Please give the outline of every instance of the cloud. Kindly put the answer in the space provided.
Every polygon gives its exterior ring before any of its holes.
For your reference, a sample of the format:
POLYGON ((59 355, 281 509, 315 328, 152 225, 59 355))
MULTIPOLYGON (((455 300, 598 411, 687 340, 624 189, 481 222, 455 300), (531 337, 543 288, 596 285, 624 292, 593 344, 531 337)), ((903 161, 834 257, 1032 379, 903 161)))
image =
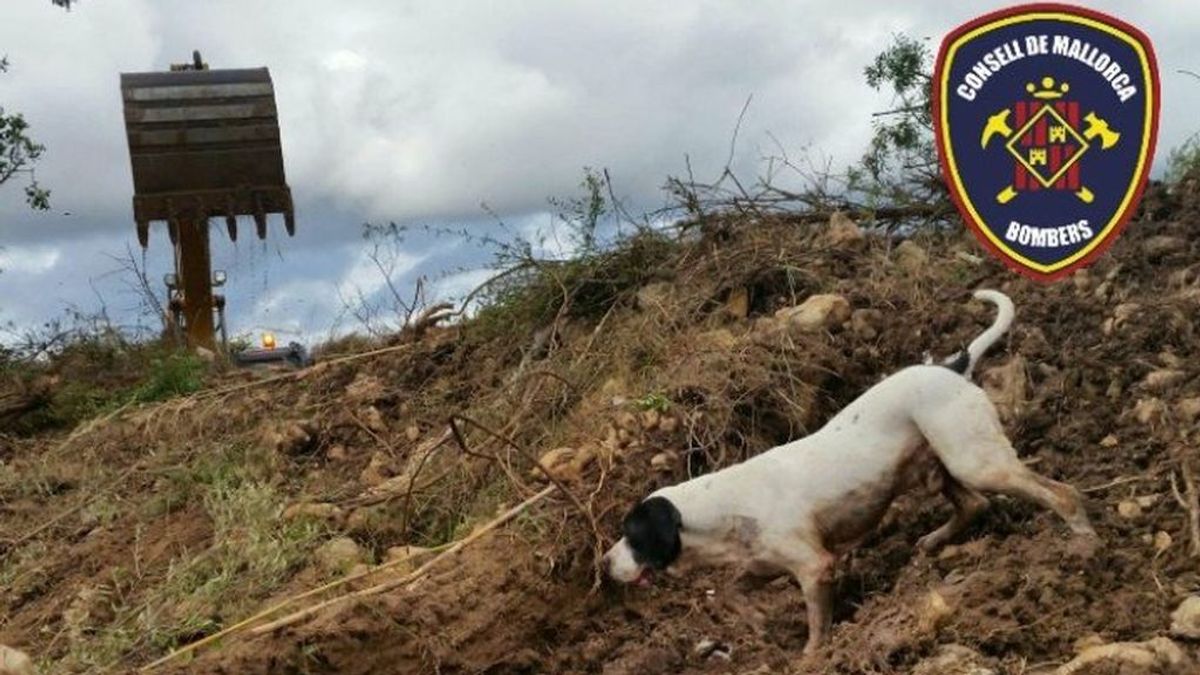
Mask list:
POLYGON ((55 269, 61 258, 61 251, 53 246, 45 246, 33 245, 15 247, 0 251, 0 269, 10 274, 38 275, 45 274, 55 269))
MULTIPOLYGON (((228 292, 238 321, 266 295, 307 280, 335 290, 360 264, 351 253, 365 220, 462 225, 479 232, 496 225, 479 207, 485 203, 508 222, 548 218, 546 197, 575 194, 585 166, 609 168, 617 191, 634 212, 663 205, 664 177, 683 172, 686 155, 700 179, 718 176, 729 154, 729 139, 742 104, 752 95, 733 159, 738 171, 752 176, 762 155, 775 151, 775 138, 794 156, 808 147, 842 165, 855 161, 871 133, 871 112, 888 106, 888 97, 865 87, 861 70, 899 31, 936 41, 957 24, 996 6, 991 0, 954 3, 791 0, 606 1, 514 0, 505 3, 326 0, 84 0, 69 14, 42 0, 25 0, 0 6, 0 42, 14 67, 0 78, 0 103, 24 113, 47 150, 36 176, 54 191, 52 213, 31 213, 13 185, 0 190, 1 243, 11 251, 33 246, 63 251, 55 267, 43 270, 41 284, 67 282, 65 295, 85 302, 109 252, 121 251, 134 235, 130 204, 132 192, 118 83, 119 72, 163 69, 199 48, 213 67, 269 66, 277 89, 288 176, 298 203, 298 237, 283 239, 274 225, 268 246, 214 240, 214 257, 242 265, 228 292)), ((1200 83, 1175 71, 1200 68, 1193 45, 1200 3, 1128 3, 1106 0, 1083 3, 1121 16, 1142 27, 1156 42, 1163 74, 1163 116, 1159 160, 1198 128, 1192 111, 1200 106, 1200 83)), ((29 320, 53 309, 26 297, 32 278, 14 271, 0 276, 5 316, 29 320)), ((470 251, 432 251, 417 266, 425 274, 462 267, 470 251)), ((152 237, 151 264, 159 273, 171 263, 161 229, 152 237)), ((330 321, 327 303, 314 301, 303 322, 330 321)))

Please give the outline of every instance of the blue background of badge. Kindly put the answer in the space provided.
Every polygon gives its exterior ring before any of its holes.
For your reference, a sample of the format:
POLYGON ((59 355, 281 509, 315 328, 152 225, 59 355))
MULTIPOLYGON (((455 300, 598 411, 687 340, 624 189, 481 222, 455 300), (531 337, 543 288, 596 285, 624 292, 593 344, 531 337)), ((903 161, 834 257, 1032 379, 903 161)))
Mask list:
MULTIPOLYGON (((1089 242, 1055 248, 1028 248, 1002 238, 1011 220, 1034 226, 1055 227, 1087 219, 1095 232, 1094 240, 1108 233, 1099 231, 1113 216, 1131 187, 1143 141, 1146 97, 1150 85, 1142 80, 1142 64, 1133 48, 1121 39, 1093 28, 1060 21, 1032 20, 996 29, 961 45, 948 72, 949 90, 945 103, 948 115, 949 139, 964 187, 985 225, 1012 249, 1037 262, 1049 265, 1072 255, 1089 242), (1086 127, 1081 118, 1093 110, 1122 136, 1110 150, 1101 150, 1097 139, 1088 141, 1092 145, 1080 161, 1080 184, 1095 192, 1095 201, 1087 206, 1070 191, 1046 190, 1022 193, 1006 205, 997 204, 994 196, 1013 182, 1016 159, 1002 146, 1008 141, 994 136, 987 149, 980 149, 980 137, 989 117, 1019 100, 1033 100, 1026 90, 1027 82, 1039 83, 1045 75, 1070 84, 1070 92, 1062 99, 1080 102, 1080 127, 1086 127), (954 92, 972 66, 997 47, 1017 38, 1022 41, 1032 34, 1040 34, 1057 35, 1081 39, 1116 59, 1138 88, 1138 93, 1122 104, 1111 84, 1092 68, 1072 58, 1050 54, 1025 57, 1006 66, 987 80, 974 101, 965 101, 954 92)), ((1010 126, 1015 124, 1015 115, 1009 115, 1010 126)))

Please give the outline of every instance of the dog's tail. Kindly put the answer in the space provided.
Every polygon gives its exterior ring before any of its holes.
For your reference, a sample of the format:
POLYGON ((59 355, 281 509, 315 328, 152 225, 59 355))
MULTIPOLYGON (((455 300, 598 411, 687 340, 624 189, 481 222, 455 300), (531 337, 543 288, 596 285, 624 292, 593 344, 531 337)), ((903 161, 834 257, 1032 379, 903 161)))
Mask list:
POLYGON ((997 317, 991 326, 971 342, 965 351, 961 351, 943 363, 943 365, 969 378, 976 364, 984 354, 1009 328, 1014 320, 1015 309, 1010 297, 998 291, 983 289, 974 292, 973 297, 997 306, 997 317))

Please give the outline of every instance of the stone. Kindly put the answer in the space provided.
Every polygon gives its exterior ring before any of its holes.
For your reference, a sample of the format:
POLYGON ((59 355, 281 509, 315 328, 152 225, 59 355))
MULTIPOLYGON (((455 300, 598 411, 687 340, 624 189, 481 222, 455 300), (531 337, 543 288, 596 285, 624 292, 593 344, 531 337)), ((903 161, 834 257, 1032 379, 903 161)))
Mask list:
POLYGON ((1170 634, 1177 637, 1196 640, 1200 638, 1200 596, 1189 596, 1171 614, 1170 634))
POLYGON ((954 644, 940 646, 935 655, 919 662, 911 671, 911 675, 998 675, 999 671, 991 667, 988 660, 977 652, 965 646, 954 644))
POLYGON ((659 430, 665 433, 672 433, 677 430, 679 426, 679 422, 678 418, 672 415, 665 415, 660 419, 659 426, 659 430))
POLYGON ((305 454, 314 449, 314 426, 308 421, 286 421, 269 427, 264 433, 261 439, 264 445, 282 454, 295 456, 305 454))
POLYGON ((0 644, 0 675, 37 675, 31 658, 23 652, 0 644))
POLYGON ((650 465, 653 470, 663 472, 667 472, 671 471, 674 460, 673 456, 669 453, 657 453, 650 461, 650 465))
POLYGON ((648 432, 652 432, 660 428, 662 416, 658 410, 650 409, 642 412, 641 416, 642 428, 648 432))
POLYGON ((337 537, 320 546, 314 553, 314 557, 317 564, 323 571, 329 574, 344 574, 356 565, 363 562, 363 551, 354 540, 348 537, 337 537))
MULTIPOLYGON (((565 482, 576 482, 580 480, 583 472, 597 456, 594 448, 586 447, 578 449, 570 447, 560 447, 549 451, 539 458, 539 464, 547 470, 554 479, 565 482)), ((530 472, 531 479, 539 480, 546 480, 545 476, 539 468, 533 467, 530 472)))
POLYGON ((1114 434, 1110 434, 1105 437, 1099 443, 1101 447, 1110 449, 1116 447, 1119 443, 1118 439, 1114 434))
POLYGON ((1113 314, 1113 328, 1119 328, 1131 320, 1140 312, 1141 306, 1137 303, 1122 303, 1115 308, 1113 314))
POLYGON ((775 318, 790 329, 802 333, 811 333, 830 329, 847 321, 852 313, 849 302, 842 296, 834 294, 821 294, 811 296, 798 306, 784 308, 775 313, 775 318))
POLYGON ((953 609, 942 594, 938 590, 933 590, 928 593, 919 606, 917 617, 918 632, 922 634, 929 634, 934 633, 944 620, 953 613, 953 609))
MULTIPOLYGON (((1153 545, 1156 553, 1160 554, 1169 549, 1173 542, 1173 539, 1168 532, 1160 531, 1156 532, 1153 538, 1153 545)), ((1200 624, 1197 624, 1197 628, 1200 629, 1200 624)))
POLYGON ((896 247, 893 252, 893 256, 896 263, 900 268, 910 273, 916 273, 924 270, 929 265, 929 257, 927 252, 913 241, 909 240, 905 240, 896 247))
POLYGON ((852 312, 850 322, 851 330, 858 336, 868 340, 873 339, 878 336, 878 327, 883 321, 883 314, 880 310, 872 309, 857 309, 852 312))
POLYGON ((332 461, 343 461, 348 458, 348 454, 344 445, 336 444, 329 447, 326 451, 326 457, 332 461))
POLYGON ((1142 642, 1128 642, 1097 645, 1083 650, 1076 658, 1053 671, 1053 675, 1089 675, 1093 673, 1119 673, 1123 675, 1151 675, 1195 672, 1187 669, 1191 660, 1181 648, 1168 638, 1159 637, 1142 642))
POLYGON ((216 354, 211 350, 201 346, 198 346, 193 349, 195 354, 200 360, 210 364, 216 362, 216 354))
POLYGON ((616 422, 619 428, 632 433, 641 431, 641 425, 637 415, 628 411, 624 411, 617 416, 616 422))
POLYGON ((420 427, 416 425, 409 425, 405 430, 405 437, 410 442, 415 442, 420 439, 421 435, 420 427))
POLYGON ((379 409, 372 405, 362 410, 360 418, 365 425, 372 431, 382 434, 387 432, 387 426, 382 414, 379 409))
POLYGON ((1139 399, 1132 412, 1135 419, 1140 423, 1146 425, 1156 425, 1162 421, 1167 411, 1166 404, 1161 400, 1157 398, 1149 398, 1145 399, 1139 399))
POLYGON ((372 487, 378 486, 394 475, 389 456, 382 452, 377 452, 373 454, 367 466, 360 474, 360 482, 367 486, 372 487))
POLYGON ((338 521, 344 516, 343 510, 336 505, 327 503, 298 503, 288 506, 282 513, 283 520, 290 522, 304 519, 326 521, 338 521))
POLYGON ((1077 270, 1073 275, 1071 279, 1077 293, 1082 295, 1092 288, 1094 282, 1088 270, 1086 268, 1077 270))
POLYGON ((825 238, 829 245, 840 248, 860 248, 865 241, 865 237, 861 229, 854 220, 842 211, 835 211, 831 216, 825 238))
POLYGON ((1185 423, 1189 424, 1195 421, 1200 415, 1200 398, 1188 398, 1178 401, 1175 407, 1175 411, 1178 418, 1185 423))
POLYGON ((1162 391, 1170 388, 1182 382, 1186 377, 1186 372, 1175 369, 1160 369, 1152 372, 1147 375, 1143 381, 1143 386, 1152 391, 1162 391))
POLYGON ((1132 520, 1140 518, 1143 512, 1142 508, 1135 500, 1122 500, 1117 506, 1117 512, 1123 519, 1132 520))
POLYGON ((1187 244, 1186 240, 1180 237, 1168 235, 1155 235, 1146 239, 1143 243, 1143 250, 1148 257, 1158 257, 1184 250, 1187 244))

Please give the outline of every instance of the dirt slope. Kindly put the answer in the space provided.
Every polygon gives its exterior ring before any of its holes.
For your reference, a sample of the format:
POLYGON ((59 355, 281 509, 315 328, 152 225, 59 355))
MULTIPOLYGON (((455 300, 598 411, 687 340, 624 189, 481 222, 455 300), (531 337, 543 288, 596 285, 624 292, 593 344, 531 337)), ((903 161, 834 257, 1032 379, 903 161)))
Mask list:
MULTIPOLYGON (((15 540, 72 506, 85 508, 13 547, 0 559, 0 642, 24 649, 56 671, 126 671, 269 605, 385 556, 397 544, 436 546, 455 540, 540 488, 528 457, 569 446, 560 475, 610 541, 628 504, 655 487, 749 456, 814 428, 875 381, 902 366, 955 351, 991 320, 989 308, 967 300, 974 287, 1000 287, 1014 298, 1019 314, 1011 336, 983 362, 979 379, 997 401, 1018 451, 1040 472, 1082 488, 1105 545, 1089 558, 1067 554, 1065 529, 1050 515, 1002 498, 955 544, 932 556, 918 556, 912 544, 949 514, 933 486, 900 499, 872 539, 840 565, 834 642, 816 661, 800 661, 806 631, 800 591, 784 580, 745 589, 726 570, 664 580, 651 590, 592 587, 594 544, 586 517, 558 493, 458 555, 411 588, 369 597, 264 636, 237 635, 167 669, 179 672, 487 672, 491 673, 798 672, 876 673, 967 672, 970 663, 1005 673, 1031 673, 1069 661, 1083 645, 1167 636, 1171 610, 1200 588, 1200 558, 1191 555, 1188 512, 1173 496, 1172 480, 1183 493, 1182 464, 1200 472, 1194 422, 1200 412, 1197 233, 1200 201, 1158 190, 1112 252, 1087 272, 1053 286, 1036 285, 1001 269, 962 234, 923 235, 906 244, 880 236, 839 238, 778 219, 710 223, 672 241, 646 234, 582 268, 541 266, 470 322, 400 339, 391 350, 231 392, 224 381, 199 396, 125 412, 64 438, 5 439, 0 539, 15 540), (813 331, 797 324, 786 310, 817 294, 837 294, 850 305, 813 331), (360 547, 342 569, 320 563, 322 545, 347 535, 360 547), (446 433, 451 414, 476 420, 460 424, 469 453, 446 433), (329 504, 296 518, 294 504, 329 504)), ((1122 670, 1111 663, 1080 672, 1188 672, 1184 665, 1122 670)), ((1183 657, 1196 658, 1196 644, 1180 641, 1183 657)))

